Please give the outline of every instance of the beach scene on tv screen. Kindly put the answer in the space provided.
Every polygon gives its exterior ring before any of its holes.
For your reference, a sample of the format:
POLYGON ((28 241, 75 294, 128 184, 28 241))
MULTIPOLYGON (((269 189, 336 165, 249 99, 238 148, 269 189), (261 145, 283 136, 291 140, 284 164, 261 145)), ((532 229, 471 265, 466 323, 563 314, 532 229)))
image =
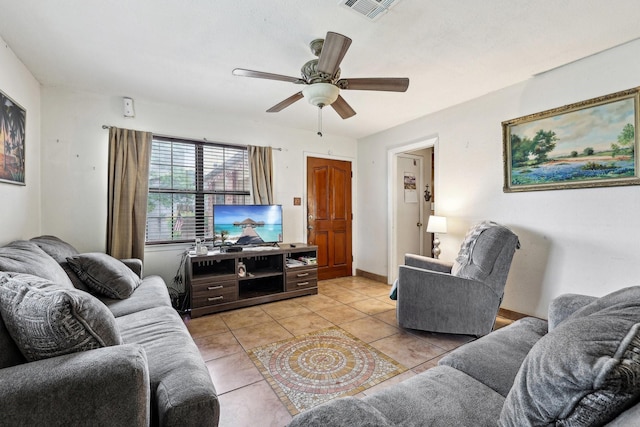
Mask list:
POLYGON ((216 236, 216 240, 222 241, 226 244, 249 245, 254 245, 268 243, 281 242, 283 233, 282 222, 282 208, 278 205, 214 205, 214 229, 216 236))

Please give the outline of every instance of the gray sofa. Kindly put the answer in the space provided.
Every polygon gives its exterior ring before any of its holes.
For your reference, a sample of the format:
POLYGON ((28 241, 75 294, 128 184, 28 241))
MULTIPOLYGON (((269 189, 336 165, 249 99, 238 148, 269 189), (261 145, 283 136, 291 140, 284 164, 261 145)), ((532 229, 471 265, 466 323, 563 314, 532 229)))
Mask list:
POLYGON ((116 260, 104 254, 80 254, 69 244, 53 236, 41 236, 30 241, 15 241, 0 248, 0 406, 0 426, 58 425, 125 426, 217 426, 219 418, 219 402, 207 368, 181 318, 172 307, 166 285, 159 276, 142 276, 142 263, 138 260, 116 260))
POLYGON ((334 400, 297 415, 288 427, 341 426, 474 426, 636 426, 640 425, 640 287, 630 287, 600 298, 577 295, 564 295, 555 299, 550 306, 549 321, 527 317, 461 347, 442 358, 437 366, 400 383, 363 398, 347 397, 334 400))

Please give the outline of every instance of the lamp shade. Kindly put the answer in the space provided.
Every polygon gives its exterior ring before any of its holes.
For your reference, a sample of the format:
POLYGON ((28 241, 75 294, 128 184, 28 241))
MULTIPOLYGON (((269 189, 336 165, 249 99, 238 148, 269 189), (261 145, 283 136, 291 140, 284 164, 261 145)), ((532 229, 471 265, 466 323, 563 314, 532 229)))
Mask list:
POLYGON ((426 232, 429 233, 447 233, 447 221, 446 217, 430 215, 428 221, 426 232))

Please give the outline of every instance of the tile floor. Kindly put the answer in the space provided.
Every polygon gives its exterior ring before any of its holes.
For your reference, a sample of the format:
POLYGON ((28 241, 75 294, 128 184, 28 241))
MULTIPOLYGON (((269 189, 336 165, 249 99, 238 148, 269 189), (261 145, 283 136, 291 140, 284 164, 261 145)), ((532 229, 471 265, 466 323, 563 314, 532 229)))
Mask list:
MULTIPOLYGON (((185 320, 186 325, 199 348, 209 370, 220 399, 221 408, 220 427, 269 426, 285 426, 292 417, 247 355, 249 349, 336 325, 362 340, 401 363, 410 370, 362 392, 367 395, 418 374, 436 365, 439 359, 448 352, 469 341, 473 337, 430 333, 399 328, 395 317, 395 302, 388 298, 389 286, 360 277, 348 277, 319 282, 319 294, 302 297, 185 320)), ((499 317, 495 327, 500 327, 512 321, 499 317)))

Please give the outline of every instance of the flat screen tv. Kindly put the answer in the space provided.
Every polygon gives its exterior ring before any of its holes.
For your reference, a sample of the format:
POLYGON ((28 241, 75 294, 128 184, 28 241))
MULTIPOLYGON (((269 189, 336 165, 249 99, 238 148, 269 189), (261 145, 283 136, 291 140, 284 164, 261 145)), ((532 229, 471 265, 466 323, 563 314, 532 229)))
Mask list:
POLYGON ((216 240, 222 240, 224 244, 241 245, 262 245, 283 242, 282 205, 213 205, 213 214, 214 231, 216 235, 216 240), (225 239, 220 239, 223 234, 225 239))

